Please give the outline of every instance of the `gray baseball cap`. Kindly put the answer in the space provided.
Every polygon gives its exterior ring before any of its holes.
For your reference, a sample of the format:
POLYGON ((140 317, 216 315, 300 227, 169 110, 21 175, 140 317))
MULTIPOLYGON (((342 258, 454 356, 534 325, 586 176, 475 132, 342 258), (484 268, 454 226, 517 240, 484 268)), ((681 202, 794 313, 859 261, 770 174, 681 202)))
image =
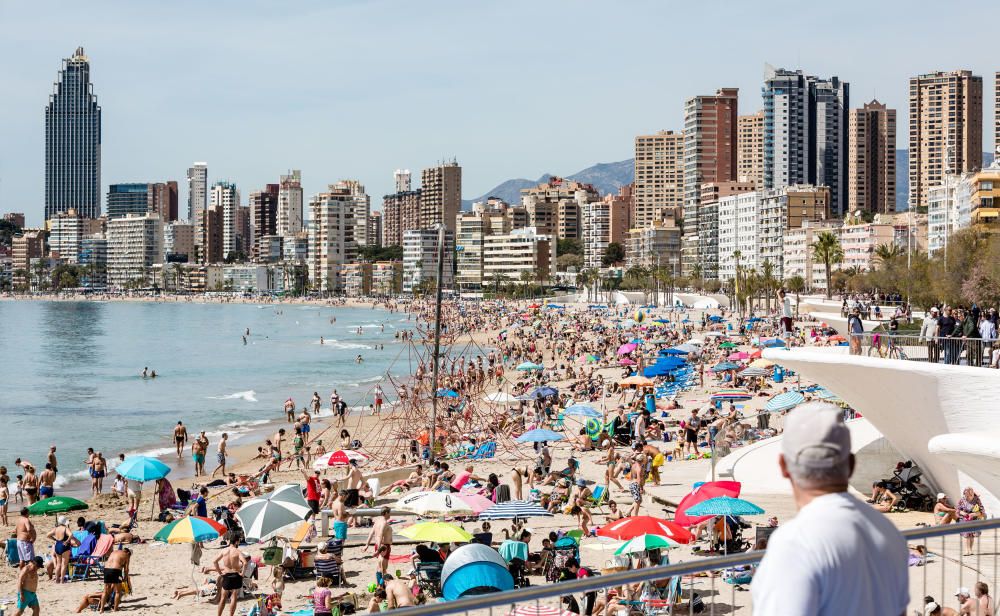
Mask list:
POLYGON ((851 439, 849 430, 843 421, 843 411, 833 404, 822 402, 811 402, 799 406, 789 413, 785 421, 785 429, 782 439, 782 453, 788 465, 803 468, 830 468, 846 462, 851 452, 851 439))

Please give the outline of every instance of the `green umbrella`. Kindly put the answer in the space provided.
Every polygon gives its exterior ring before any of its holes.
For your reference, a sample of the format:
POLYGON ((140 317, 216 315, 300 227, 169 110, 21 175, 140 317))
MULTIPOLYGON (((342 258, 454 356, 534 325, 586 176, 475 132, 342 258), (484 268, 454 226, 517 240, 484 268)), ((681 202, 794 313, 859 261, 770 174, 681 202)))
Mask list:
POLYGON ((719 345, 719 348, 726 349, 737 348, 737 345, 731 342, 727 341, 719 345))
POLYGON ((31 515, 43 515, 60 513, 77 510, 84 510, 89 508, 88 504, 80 500, 74 498, 61 496, 55 496, 39 501, 31 505, 28 509, 31 515))
POLYGON ((642 534, 628 541, 615 551, 616 555, 639 553, 655 549, 666 549, 678 546, 666 537, 660 535, 648 534, 642 534))

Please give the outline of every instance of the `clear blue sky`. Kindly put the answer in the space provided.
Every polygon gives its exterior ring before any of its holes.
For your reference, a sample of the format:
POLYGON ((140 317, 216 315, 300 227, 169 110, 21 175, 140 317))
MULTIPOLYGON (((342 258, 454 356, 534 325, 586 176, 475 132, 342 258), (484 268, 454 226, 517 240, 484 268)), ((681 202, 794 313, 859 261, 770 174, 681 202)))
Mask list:
POLYGON ((875 96, 899 110, 898 147, 905 147, 907 77, 924 72, 968 67, 984 77, 984 150, 992 144, 993 71, 1000 69, 990 26, 977 33, 974 25, 997 23, 998 2, 852 1, 815 3, 798 1, 715 2, 548 0, 417 0, 317 1, 23 2, 0 0, 0 211, 25 211, 31 224, 42 220, 44 166, 43 109, 62 60, 81 44, 91 59, 95 89, 103 109, 103 183, 144 181, 179 180, 182 211, 186 212, 185 170, 192 161, 208 160, 211 180, 235 180, 245 196, 290 168, 302 168, 307 195, 341 178, 360 178, 378 208, 397 167, 418 171, 443 158, 457 157, 464 169, 464 197, 476 197, 507 178, 571 173, 592 164, 630 158, 634 135, 662 129, 681 129, 684 99, 723 87, 740 87, 740 113, 758 110, 764 62, 850 81, 854 106, 875 96))

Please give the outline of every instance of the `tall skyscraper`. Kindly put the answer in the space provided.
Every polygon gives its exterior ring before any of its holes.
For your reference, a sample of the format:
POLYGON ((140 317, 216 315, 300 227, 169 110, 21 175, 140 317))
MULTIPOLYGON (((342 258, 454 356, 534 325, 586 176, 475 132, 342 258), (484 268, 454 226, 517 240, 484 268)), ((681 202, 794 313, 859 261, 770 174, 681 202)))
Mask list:
MULTIPOLYGON (((737 172, 737 146, 738 88, 722 88, 713 95, 697 96, 688 100, 685 105, 684 142, 684 170, 683 243, 683 271, 691 272, 695 264, 701 262, 697 240, 699 225, 701 190, 702 184, 735 181, 737 172)), ((710 272, 704 272, 705 277, 713 277, 710 272)))
POLYGON ((317 195, 310 200, 311 225, 309 235, 308 267, 311 280, 317 289, 326 292, 344 292, 347 266, 357 261, 358 253, 357 234, 364 231, 357 227, 357 215, 355 209, 357 198, 352 192, 354 186, 349 182, 341 182, 328 187, 328 191, 317 195))
POLYGON ((264 237, 276 234, 278 209, 279 184, 267 184, 264 190, 251 192, 249 202, 253 240, 248 253, 255 258, 260 256, 261 241, 264 237))
POLYGON ((944 176, 978 170, 982 163, 982 78, 966 70, 936 72, 910 78, 909 105, 909 207, 928 207, 928 190, 941 183, 944 176))
POLYGON ((199 213, 208 208, 208 195, 207 162, 196 162, 187 170, 188 192, 188 219, 193 222, 199 219, 199 213))
POLYGON ((228 182, 218 182, 211 188, 211 207, 220 207, 222 214, 222 254, 224 259, 239 251, 239 241, 237 237, 239 233, 239 219, 240 195, 236 185, 228 182))
POLYGON ((81 46, 72 57, 64 60, 45 112, 46 159, 45 176, 45 215, 46 221, 57 213, 73 208, 84 218, 99 218, 101 211, 101 111, 90 80, 90 63, 81 46))
POLYGON ((823 185, 831 187, 831 209, 834 216, 842 214, 847 202, 847 115, 849 108, 849 84, 836 77, 824 79, 806 75, 801 71, 790 71, 767 66, 765 81, 762 91, 764 103, 764 183, 766 188, 779 188, 798 184, 823 185))
POLYGON ((456 216, 461 208, 462 170, 456 161, 452 160, 422 171, 422 179, 420 205, 420 228, 431 229, 435 224, 443 222, 449 231, 454 233, 455 229, 456 216))
POLYGON ((278 235, 285 236, 294 235, 302 230, 303 222, 303 192, 301 184, 301 172, 297 170, 292 170, 287 174, 280 176, 278 196, 277 224, 276 231, 278 235))
POLYGON ((849 114, 848 161, 848 211, 862 210, 874 213, 891 213, 895 211, 896 185, 896 114, 894 109, 889 109, 874 99, 859 109, 852 109, 849 114))
POLYGON ((343 180, 331 186, 332 189, 342 190, 346 190, 353 200, 353 210, 355 218, 354 225, 354 240, 358 247, 368 245, 368 235, 367 231, 370 212, 370 198, 367 194, 364 186, 357 180, 350 179, 343 180))
POLYGON ((632 218, 634 227, 643 227, 651 224, 660 211, 679 210, 683 206, 684 188, 684 138, 682 134, 671 131, 660 131, 651 135, 640 135, 635 138, 635 165, 634 208, 632 218))
POLYGON ((994 93, 995 97, 994 104, 994 112, 995 116, 994 121, 994 147, 993 151, 995 155, 1000 151, 1000 72, 995 72, 995 89, 994 93))
POLYGON ((754 114, 739 116, 737 122, 737 182, 753 182, 757 189, 762 189, 764 185, 764 112, 761 110, 754 114))

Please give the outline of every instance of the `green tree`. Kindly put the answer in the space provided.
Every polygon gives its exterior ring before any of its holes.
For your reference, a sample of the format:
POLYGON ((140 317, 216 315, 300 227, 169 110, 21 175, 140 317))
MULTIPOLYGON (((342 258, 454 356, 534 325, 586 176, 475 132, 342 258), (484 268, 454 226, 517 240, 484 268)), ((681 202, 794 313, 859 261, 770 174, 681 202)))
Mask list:
POLYGON ((798 313, 800 300, 800 295, 805 289, 805 281, 803 277, 796 274, 785 281, 785 285, 789 292, 795 293, 796 299, 796 317, 798 317, 798 313))
POLYGON ((826 296, 828 300, 832 297, 832 269, 833 265, 841 263, 844 257, 844 253, 839 240, 835 234, 829 231, 825 231, 818 234, 815 241, 811 245, 814 261, 823 264, 825 268, 826 285, 826 296))
POLYGON ((578 239, 570 238, 565 238, 557 240, 557 255, 578 255, 582 257, 584 254, 582 243, 578 239))
POLYGON ((577 254, 560 254, 557 258, 557 269, 560 273, 567 271, 571 268, 575 268, 578 272, 582 267, 584 262, 583 257, 577 254))
POLYGON ((602 263, 605 267, 609 267, 624 261, 625 257, 625 251, 621 244, 616 242, 610 242, 606 248, 602 263))

